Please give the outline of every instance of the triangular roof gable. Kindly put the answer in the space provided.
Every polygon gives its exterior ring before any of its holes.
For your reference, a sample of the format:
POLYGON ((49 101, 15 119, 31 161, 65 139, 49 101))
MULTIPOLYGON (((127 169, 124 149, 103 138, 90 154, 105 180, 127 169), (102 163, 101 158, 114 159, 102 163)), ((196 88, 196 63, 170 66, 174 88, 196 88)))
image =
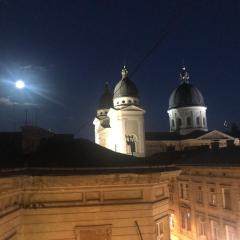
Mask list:
POLYGON ((206 140, 209 139, 209 140, 213 139, 217 139, 219 140, 224 139, 229 140, 233 140, 235 139, 231 136, 222 132, 217 130, 214 130, 212 131, 202 135, 196 139, 202 140, 206 140))

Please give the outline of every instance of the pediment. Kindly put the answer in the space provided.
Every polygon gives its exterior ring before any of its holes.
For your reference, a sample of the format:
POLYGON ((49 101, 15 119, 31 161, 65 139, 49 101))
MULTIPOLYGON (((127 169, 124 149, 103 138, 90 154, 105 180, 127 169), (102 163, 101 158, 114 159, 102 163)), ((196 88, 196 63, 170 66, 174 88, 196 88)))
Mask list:
POLYGON ((229 140, 233 140, 235 139, 231 136, 222 132, 217 130, 213 130, 213 131, 207 133, 197 138, 197 139, 202 140, 223 140, 221 139, 229 140))

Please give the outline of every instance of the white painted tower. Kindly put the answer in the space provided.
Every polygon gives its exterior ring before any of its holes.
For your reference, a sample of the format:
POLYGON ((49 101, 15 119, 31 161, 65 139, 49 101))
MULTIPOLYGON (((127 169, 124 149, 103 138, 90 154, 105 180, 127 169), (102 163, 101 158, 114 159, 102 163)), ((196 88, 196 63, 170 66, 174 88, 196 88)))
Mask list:
POLYGON ((97 112, 97 116, 94 121, 95 129, 95 142, 114 151, 122 153, 136 156, 141 157, 145 157, 145 139, 144 120, 144 116, 145 110, 140 106, 139 101, 138 91, 135 85, 128 77, 128 72, 125 66, 122 70, 122 77, 115 87, 112 102, 114 106, 101 112, 107 113, 107 115, 103 117, 106 121, 109 120, 109 124, 103 127, 101 116, 97 112))
POLYGON ((180 74, 180 79, 181 83, 172 93, 169 100, 169 107, 168 111, 170 126, 170 132, 178 132, 183 135, 190 133, 197 130, 208 131, 207 122, 207 118, 206 113, 207 107, 205 106, 204 99, 200 91, 189 82, 189 75, 184 66, 180 74))
POLYGON ((93 122, 93 123, 95 127, 95 143, 96 143, 109 149, 111 145, 109 137, 111 132, 110 125, 110 120, 107 114, 108 114, 109 110, 112 106, 112 94, 109 88, 108 83, 106 83, 105 86, 105 90, 100 99, 96 114, 96 116, 93 122))

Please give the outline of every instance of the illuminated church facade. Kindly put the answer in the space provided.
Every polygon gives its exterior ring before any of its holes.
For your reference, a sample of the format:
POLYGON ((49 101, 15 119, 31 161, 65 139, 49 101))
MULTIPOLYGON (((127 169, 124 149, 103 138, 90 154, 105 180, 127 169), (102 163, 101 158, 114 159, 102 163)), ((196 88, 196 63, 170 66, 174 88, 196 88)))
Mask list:
MULTIPOLYGON (((105 88, 105 93, 101 96, 96 116, 93 123, 95 126, 95 143, 117 152, 142 157, 146 156, 146 149, 144 122, 144 117, 145 109, 141 106, 137 88, 133 81, 130 80, 128 76, 128 71, 125 66, 122 70, 122 77, 115 87, 113 95, 106 84, 105 88)), ((182 135, 185 135, 197 130, 204 131, 208 131, 206 113, 207 107, 205 106, 204 99, 200 91, 189 82, 189 74, 183 66, 180 76, 181 83, 172 93, 169 100, 169 107, 168 111, 170 126, 170 132, 176 132, 182 135)))
POLYGON ((210 148, 216 143, 221 147, 226 147, 228 143, 239 144, 239 140, 227 134, 217 130, 208 131, 207 118, 207 108, 205 104, 204 98, 200 90, 190 83, 189 75, 185 67, 182 68, 179 77, 181 82, 172 92, 169 99, 169 107, 167 111, 169 118, 170 132, 145 132, 144 123, 144 116, 145 110, 140 104, 140 100, 137 88, 133 81, 129 79, 126 67, 122 68, 122 77, 115 87, 112 94, 107 84, 103 94, 100 99, 95 119, 93 123, 95 126, 95 143, 112 150, 118 152, 139 157, 149 156, 161 152, 165 152, 170 150, 181 151, 191 148, 197 148, 200 146, 207 146, 210 148))
POLYGON ((141 157, 145 157, 145 141, 144 118, 145 110, 141 107, 137 88, 133 82, 129 79, 127 70, 124 66, 122 70, 122 77, 115 87, 113 95, 110 91, 107 84, 104 93, 101 97, 97 111, 97 115, 94 120, 95 130, 95 142, 100 145, 117 152, 141 157))

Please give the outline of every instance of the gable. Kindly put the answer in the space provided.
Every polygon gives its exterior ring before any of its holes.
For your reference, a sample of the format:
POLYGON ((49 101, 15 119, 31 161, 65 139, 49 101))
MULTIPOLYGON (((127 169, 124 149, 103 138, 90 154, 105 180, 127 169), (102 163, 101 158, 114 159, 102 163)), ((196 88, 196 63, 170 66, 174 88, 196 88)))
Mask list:
POLYGON ((235 139, 231 136, 222 132, 217 130, 213 130, 213 131, 207 133, 203 135, 202 135, 196 139, 203 140, 224 140, 222 139, 229 140, 233 140, 235 139))

